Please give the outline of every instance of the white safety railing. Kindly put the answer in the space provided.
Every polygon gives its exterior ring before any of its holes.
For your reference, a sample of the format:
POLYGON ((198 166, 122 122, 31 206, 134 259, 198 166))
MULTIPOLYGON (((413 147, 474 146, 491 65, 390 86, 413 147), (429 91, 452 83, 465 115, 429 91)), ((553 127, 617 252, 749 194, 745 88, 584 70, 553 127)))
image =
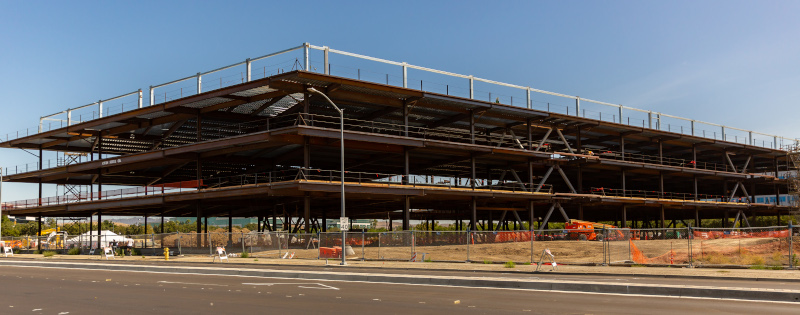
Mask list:
MULTIPOLYGON (((252 81, 254 77, 266 77, 273 74, 284 72, 288 69, 316 70, 311 64, 310 49, 323 52, 323 73, 331 74, 330 54, 331 54, 400 68, 401 80, 390 80, 394 75, 386 74, 384 83, 409 88, 409 69, 419 71, 421 75, 438 75, 451 79, 466 80, 463 87, 453 85, 453 90, 465 90, 465 97, 472 99, 482 99, 488 93, 488 101, 492 100, 493 93, 476 89, 476 82, 494 89, 511 89, 512 93, 524 94, 526 108, 537 109, 651 129, 770 148, 781 149, 800 142, 797 138, 789 138, 692 119, 559 93, 486 79, 474 76, 445 71, 338 50, 304 43, 302 45, 254 58, 248 58, 244 61, 149 87, 149 106, 235 84, 252 81), (297 51, 302 51, 302 61, 298 58, 256 68, 254 73, 254 62, 297 51), (548 102, 535 100, 533 94, 567 101, 575 105, 552 104, 548 102), (184 83, 191 80, 195 82, 189 86, 181 86, 171 90, 164 88, 184 83), (218 79, 208 80, 210 75, 219 75, 218 79), (589 106, 599 106, 600 110, 595 110, 589 106)), ((40 118, 38 132, 71 125, 79 122, 101 118, 109 114, 108 110, 104 111, 104 104, 116 100, 138 94, 137 109, 142 107, 142 89, 131 93, 70 109, 40 118), (95 106, 97 110, 88 115, 82 115, 76 120, 75 111, 95 106)), ((494 94, 497 102, 514 105, 513 95, 494 94)), ((31 135, 30 130, 16 132, 16 138, 31 135)), ((349 74, 360 79, 362 75, 360 67, 355 74, 349 74)), ((434 86, 442 86, 441 82, 432 82, 434 86)), ((9 141, 12 134, 7 134, 4 140, 9 141)), ((450 94, 450 86, 446 85, 446 93, 450 94)), ((423 90, 423 80, 420 80, 420 90, 423 90)), ((119 112, 125 111, 124 103, 119 112)))

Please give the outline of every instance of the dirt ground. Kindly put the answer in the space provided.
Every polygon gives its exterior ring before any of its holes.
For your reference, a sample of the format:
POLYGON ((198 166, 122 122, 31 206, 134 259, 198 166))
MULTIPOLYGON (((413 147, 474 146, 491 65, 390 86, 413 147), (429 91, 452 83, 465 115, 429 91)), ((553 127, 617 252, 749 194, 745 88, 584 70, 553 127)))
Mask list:
MULTIPOLYGON (((464 239, 453 239, 438 243, 453 243, 457 245, 424 245, 410 246, 410 240, 393 240, 391 244, 366 241, 364 247, 358 241, 352 245, 353 254, 349 258, 373 260, 410 260, 415 251, 421 259, 434 261, 447 262, 471 261, 499 263, 510 261, 518 263, 549 261, 542 253, 548 248, 558 263, 576 264, 632 263, 637 250, 641 252, 644 261, 638 260, 637 264, 689 264, 691 259, 692 264, 777 266, 789 264, 790 257, 788 240, 780 238, 732 238, 701 240, 695 239, 690 243, 688 239, 616 241, 607 242, 608 249, 604 258, 603 242, 566 240, 505 242, 505 243, 466 244, 464 239)), ((245 246, 244 250, 249 252, 253 257, 280 258, 288 254, 301 259, 315 259, 319 257, 318 242, 309 238, 280 239, 273 236, 247 239, 247 230, 242 231, 236 230, 231 245, 227 234, 211 234, 212 246, 226 246, 230 253, 242 252, 241 236, 246 236, 245 244, 258 244, 258 246, 245 246)), ((196 234, 166 235, 162 242, 167 246, 177 246, 177 240, 188 251, 197 245, 196 234)), ((322 239, 322 247, 339 246, 334 240, 322 239)), ((795 237, 793 253, 800 252, 800 237, 795 237)), ((208 248, 208 243, 203 239, 203 248, 208 248)))
MULTIPOLYGON (((354 255, 348 255, 349 258, 364 258, 368 260, 410 260, 413 252, 417 252, 420 260, 425 253, 424 260, 457 262, 466 261, 503 262, 512 261, 520 263, 541 261, 543 249, 549 249, 558 263, 579 264, 600 264, 604 262, 603 243, 594 241, 537 241, 533 242, 515 242, 467 245, 405 246, 352 246, 354 255)), ((690 249, 695 264, 770 265, 789 265, 789 250, 787 240, 772 238, 752 238, 748 239, 733 239, 693 240, 691 248, 687 239, 664 240, 637 240, 632 242, 633 246, 627 241, 616 241, 608 242, 608 256, 605 261, 614 263, 631 262, 632 252, 636 249, 640 250, 646 259, 645 264, 670 264, 670 255, 674 264, 688 264, 690 249)), ((308 259, 316 259, 320 252, 315 248, 307 249, 293 246, 288 249, 278 249, 260 250, 254 247, 251 254, 256 257, 279 258, 287 253, 294 254, 295 258, 308 259)), ((794 254, 800 251, 800 242, 794 242, 794 254)))

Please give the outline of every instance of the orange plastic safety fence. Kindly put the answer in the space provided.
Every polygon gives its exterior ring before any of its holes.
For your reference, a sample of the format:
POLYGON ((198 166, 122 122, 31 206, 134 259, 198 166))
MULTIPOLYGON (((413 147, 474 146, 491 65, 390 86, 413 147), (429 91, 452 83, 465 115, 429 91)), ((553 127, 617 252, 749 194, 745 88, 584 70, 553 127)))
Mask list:
POLYGON ((629 240, 630 244, 631 257, 634 262, 640 264, 645 264, 649 261, 648 260, 641 251, 635 245, 632 240, 629 240))
POLYGON ((711 239, 734 238, 765 238, 769 237, 776 238, 789 238, 789 229, 785 230, 769 231, 753 232, 749 232, 731 231, 727 233, 720 231, 694 231, 694 237, 698 239, 711 239))

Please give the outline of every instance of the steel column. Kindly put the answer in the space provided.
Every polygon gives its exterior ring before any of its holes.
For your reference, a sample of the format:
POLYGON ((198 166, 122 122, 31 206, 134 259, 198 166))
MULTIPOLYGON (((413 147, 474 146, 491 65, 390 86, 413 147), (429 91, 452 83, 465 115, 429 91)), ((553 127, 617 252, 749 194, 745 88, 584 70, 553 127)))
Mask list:
POLYGON ((302 70, 309 71, 310 67, 309 69, 309 43, 305 43, 303 44, 304 48, 304 69, 302 70))
MULTIPOLYGON (((41 251, 41 239, 40 239, 42 228, 42 218, 40 214, 38 217, 37 215, 37 250, 41 251)), ((100 226, 100 224, 97 225, 100 226)))
POLYGON ((476 188, 476 160, 474 154, 471 154, 470 159, 470 166, 471 170, 470 177, 470 185, 473 190, 476 188))
POLYGON ((306 191, 304 198, 304 212, 303 217, 305 224, 305 231, 308 233, 312 232, 311 231, 311 226, 310 222, 311 212, 310 214, 311 208, 311 198, 310 194, 306 191))
POLYGON ((699 214, 699 207, 694 207, 695 213, 695 227, 702 227, 699 214))
POLYGON ((410 230, 410 197, 408 196, 404 196, 403 220, 403 230, 410 230))
POLYGON ((469 97, 470 99, 474 99, 474 78, 471 74, 469 77, 469 97))
POLYGON ((621 227, 623 228, 627 228, 627 205, 623 205, 622 208, 622 222, 621 227))
MULTIPOLYGON (((98 249, 102 248, 101 244, 102 226, 102 212, 98 212, 98 231, 97 229, 98 235, 98 249)), ((41 217, 39 218, 40 222, 39 225, 41 226, 41 217)), ((40 228, 40 233, 41 231, 41 227, 40 228)))
POLYGON ((528 150, 533 150, 532 145, 532 129, 531 120, 529 117, 526 121, 527 137, 528 146, 528 150))
POLYGON ((250 82, 252 77, 251 60, 250 58, 247 58, 245 64, 246 62, 246 82, 250 82))
POLYGON ((196 76, 197 77, 196 81, 197 89, 197 94, 201 94, 202 92, 202 75, 199 71, 196 76))
POLYGON ((407 64, 408 63, 404 62, 402 64, 402 73, 403 83, 403 87, 406 88, 408 87, 407 76, 407 64))
POLYGON ((623 197, 627 196, 626 179, 626 173, 624 169, 622 170, 621 171, 621 175, 622 193, 623 197))
POLYGON ((196 242, 196 247, 202 247, 202 244, 200 235, 202 232, 202 211, 200 206, 200 202, 196 203, 196 231, 197 235, 196 242))
POLYGON ((232 209, 229 209, 228 214, 228 246, 231 246, 232 244, 232 209))
MULTIPOLYGON (((472 110, 470 110, 470 138, 471 144, 475 144, 475 120, 474 111, 472 110)), ((407 121, 407 116, 406 118, 406 123, 407 121)))
POLYGON ((403 173, 402 184, 406 185, 410 183, 410 159, 409 148, 405 147, 403 148, 404 168, 403 173))
POLYGON ((663 164, 663 141, 664 140, 660 139, 658 141, 658 149, 659 163, 662 164, 663 164))
POLYGON ((329 47, 325 46, 323 47, 324 53, 324 74, 329 75, 330 75, 329 60, 329 47))
POLYGON ((530 109, 532 108, 531 95, 531 89, 532 88, 528 87, 526 89, 526 106, 529 110, 530 109))
POLYGON ((475 231, 477 230, 477 198, 473 196, 471 199, 470 205, 471 209, 470 224, 470 230, 475 231))
MULTIPOLYGON (((529 216, 529 230, 532 231, 534 230, 534 222, 536 218, 535 217, 534 208, 534 204, 533 200, 529 200, 528 204, 529 216)), ((533 237, 533 236, 534 235, 530 236, 533 237)))

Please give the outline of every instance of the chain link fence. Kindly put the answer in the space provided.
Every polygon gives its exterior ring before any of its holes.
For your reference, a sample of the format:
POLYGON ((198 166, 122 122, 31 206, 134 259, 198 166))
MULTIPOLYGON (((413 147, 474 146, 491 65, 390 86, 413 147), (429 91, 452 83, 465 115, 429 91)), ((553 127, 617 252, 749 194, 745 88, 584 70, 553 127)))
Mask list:
POLYGON ((616 228, 602 229, 563 229, 524 231, 403 231, 381 232, 347 232, 342 249, 342 232, 312 233, 262 232, 245 232, 175 233, 136 235, 95 234, 69 235, 63 231, 56 235, 40 236, 4 237, 3 244, 26 253, 39 249, 66 252, 74 248, 80 248, 79 253, 86 254, 97 248, 108 247, 126 251, 130 254, 163 255, 163 248, 168 247, 172 254, 211 255, 215 247, 224 247, 229 254, 239 256, 246 251, 252 257, 298 259, 340 259, 343 251, 347 259, 398 261, 411 261, 416 255, 416 261, 501 263, 511 261, 518 263, 538 263, 544 250, 549 250, 560 264, 589 265, 670 265, 704 267, 739 266, 761 269, 795 267, 799 264, 797 253, 800 247, 800 229, 788 225, 756 228, 697 228, 641 229, 616 228))

